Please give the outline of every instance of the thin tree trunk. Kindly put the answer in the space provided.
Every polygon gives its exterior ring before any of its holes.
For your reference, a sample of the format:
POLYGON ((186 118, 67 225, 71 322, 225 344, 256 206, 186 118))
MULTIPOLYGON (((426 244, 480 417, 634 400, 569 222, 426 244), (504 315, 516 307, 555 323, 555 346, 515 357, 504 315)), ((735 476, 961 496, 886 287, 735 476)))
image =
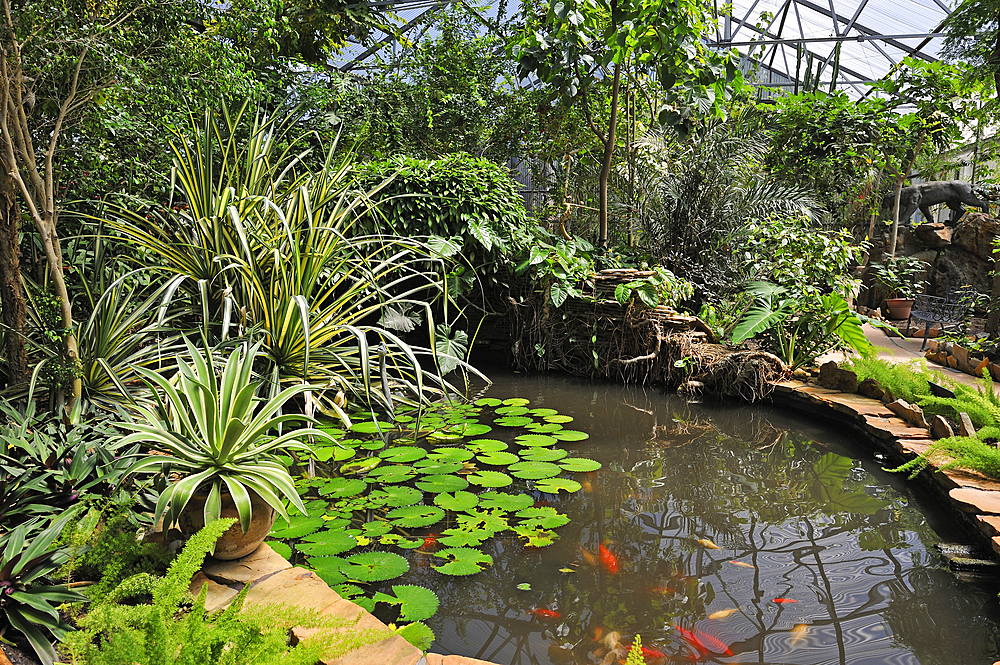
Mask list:
POLYGON ((994 260, 994 270, 989 309, 984 331, 995 339, 1000 332, 1000 266, 994 260))
POLYGON ((604 152, 600 176, 599 213, 599 245, 603 248, 607 247, 608 235, 608 185, 615 146, 619 97, 621 64, 614 63, 611 107, 608 133, 604 145, 604 152))
POLYGON ((894 186, 893 224, 892 223, 889 247, 889 259, 895 258, 898 233, 901 192, 905 179, 905 175, 897 175, 894 186))
POLYGON ((13 183, 5 173, 0 173, 0 309, 5 330, 8 373, 8 385, 16 385, 28 381, 28 363, 23 334, 25 329, 26 315, 26 306, 21 279, 19 247, 20 222, 19 214, 15 200, 13 183))

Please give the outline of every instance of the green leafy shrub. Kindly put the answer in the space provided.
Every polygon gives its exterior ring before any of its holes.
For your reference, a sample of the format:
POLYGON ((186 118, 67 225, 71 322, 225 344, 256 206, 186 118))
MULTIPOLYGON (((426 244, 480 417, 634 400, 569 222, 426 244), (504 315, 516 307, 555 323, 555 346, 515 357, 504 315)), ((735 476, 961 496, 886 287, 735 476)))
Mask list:
POLYGON ((868 358, 857 357, 851 359, 847 364, 849 368, 856 373, 859 381, 874 379, 883 387, 889 389, 894 397, 903 399, 911 403, 919 403, 924 398, 930 396, 930 390, 928 384, 928 378, 943 380, 937 373, 929 375, 921 369, 906 363, 895 364, 875 357, 868 358))
POLYGON ((980 385, 975 387, 953 381, 947 379, 948 386, 955 394, 955 398, 940 397, 928 394, 917 402, 926 411, 949 416, 957 419, 959 413, 963 412, 967 413, 974 424, 981 428, 995 428, 1000 427, 1000 395, 994 392, 992 378, 987 375, 980 380, 980 385))
POLYGON ((495 257, 515 249, 519 239, 528 240, 530 228, 526 211, 515 182, 504 168, 484 159, 460 153, 437 159, 420 159, 401 157, 361 165, 357 168, 360 187, 373 190, 389 178, 393 178, 372 196, 380 214, 373 213, 362 220, 359 230, 370 233, 387 232, 405 236, 439 236, 444 238, 461 237, 465 256, 476 266, 491 264, 495 257))
POLYGON ((939 470, 959 468, 975 471, 994 478, 1000 478, 1000 450, 985 443, 982 439, 1000 437, 1000 428, 991 427, 978 431, 976 437, 966 437, 956 436, 938 440, 920 455, 906 463, 888 471, 897 472, 909 472, 912 479, 923 469, 933 464, 939 470))
POLYGON ((165 664, 174 662, 196 664, 281 664, 312 665, 320 659, 328 659, 389 636, 388 631, 379 629, 338 631, 351 623, 334 617, 321 616, 316 612, 281 606, 270 606, 245 609, 243 605, 249 584, 226 610, 213 614, 205 613, 207 587, 203 587, 188 612, 180 612, 189 600, 188 586, 217 538, 236 521, 225 519, 213 522, 193 536, 162 578, 143 573, 126 579, 79 621, 80 629, 66 640, 65 647, 78 665, 107 665, 123 663, 165 664), (319 629, 317 633, 292 647, 288 646, 288 630, 294 626, 319 629))

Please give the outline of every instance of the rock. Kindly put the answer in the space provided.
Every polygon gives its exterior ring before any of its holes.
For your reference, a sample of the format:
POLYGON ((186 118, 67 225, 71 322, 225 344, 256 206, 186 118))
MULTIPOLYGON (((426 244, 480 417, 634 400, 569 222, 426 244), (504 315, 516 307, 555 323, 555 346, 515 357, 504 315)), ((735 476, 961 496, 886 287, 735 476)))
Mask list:
POLYGON ((885 394, 885 391, 877 380, 869 378, 858 383, 857 392, 858 394, 878 400, 881 400, 885 394))
POLYGON ((883 391, 884 393, 881 400, 885 405, 896 400, 890 388, 886 387, 883 387, 883 391))
POLYGON ((1000 220, 984 213, 971 211, 966 213, 956 226, 952 235, 951 243, 966 250, 982 259, 987 261, 992 259, 993 240, 1000 232, 1000 220))
POLYGON ((929 427, 931 437, 936 440, 945 438, 954 437, 954 432, 950 425, 944 417, 940 415, 936 415, 932 417, 929 427))
POLYGON ((927 428, 928 427, 922 411, 919 406, 912 405, 902 399, 898 399, 894 401, 886 404, 887 408, 908 423, 915 426, 927 428))
POLYGON ((939 344, 937 340, 933 339, 929 339, 927 343, 927 350, 930 352, 937 352, 939 344))
POLYGON ((201 592, 203 587, 207 586, 207 593, 205 605, 205 610, 210 613, 228 606, 231 601, 238 595, 238 591, 217 583, 209 578, 202 572, 198 572, 192 579, 189 588, 190 593, 197 597, 201 592))
POLYGON ((260 545, 254 552, 240 559, 228 561, 219 561, 212 559, 207 559, 203 569, 206 575, 217 582, 225 583, 245 583, 262 578, 278 571, 292 568, 291 564, 275 552, 266 543, 260 545))
POLYGON ((951 355, 954 356, 959 366, 964 366, 969 364, 969 353, 967 349, 958 344, 954 344, 951 350, 951 355))
POLYGON ((805 380, 810 377, 810 373, 806 370, 801 368, 798 368, 792 371, 792 378, 799 380, 805 380))
POLYGON ((818 381, 821 386, 834 390, 851 393, 856 392, 858 386, 857 375, 852 371, 840 368, 835 361, 830 361, 821 365, 818 381))
POLYGON ((994 381, 1000 381, 1000 364, 994 363, 991 362, 990 367, 990 372, 994 381))
POLYGON ((978 377, 983 377, 985 372, 988 370, 990 363, 988 359, 984 358, 974 367, 973 374, 978 377))
POLYGON ((938 222, 931 222, 917 225, 913 229, 913 236, 928 248, 935 249, 941 248, 951 244, 952 240, 953 230, 942 223, 938 222))
POLYGON ((958 369, 958 362, 955 356, 949 355, 946 360, 946 364, 950 367, 954 369, 958 369))
POLYGON ((961 248, 953 246, 942 250, 931 272, 929 293, 940 296, 946 296, 964 285, 970 285, 976 290, 982 293, 990 293, 992 279, 987 275, 992 268, 992 261, 987 261, 961 248))
POLYGON ((963 412, 958 414, 959 418, 959 436, 968 437, 974 437, 976 433, 975 427, 967 413, 963 412))

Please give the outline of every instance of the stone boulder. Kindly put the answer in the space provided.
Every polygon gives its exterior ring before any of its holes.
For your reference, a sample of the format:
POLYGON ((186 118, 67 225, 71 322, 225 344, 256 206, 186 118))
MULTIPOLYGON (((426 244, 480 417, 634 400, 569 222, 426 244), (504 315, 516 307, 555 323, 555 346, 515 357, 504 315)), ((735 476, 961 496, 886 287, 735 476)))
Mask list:
POLYGON ((935 415, 931 420, 929 428, 931 437, 936 440, 944 438, 949 438, 954 436, 954 432, 950 425, 944 417, 940 415, 935 415))
POLYGON ((918 405, 912 405, 902 399, 898 399, 885 405, 891 411, 906 422, 912 425, 925 428, 929 428, 922 410, 918 405))
POLYGON ((1000 233, 1000 220, 984 213, 970 211, 964 215, 957 225, 952 235, 952 244, 968 251, 984 261, 992 260, 993 239, 1000 233))
POLYGON ((966 250, 953 245, 941 251, 931 272, 929 292, 934 295, 945 296, 965 285, 970 285, 976 290, 982 293, 989 293, 991 289, 991 279, 988 274, 992 266, 992 261, 987 261, 966 250))
POLYGON ((952 241, 953 230, 942 223, 938 222, 922 223, 914 227, 913 232, 914 237, 927 248, 932 249, 939 249, 950 245, 952 241))
POLYGON ((830 361, 821 365, 818 381, 821 386, 833 390, 837 390, 848 393, 853 393, 857 391, 858 385, 857 375, 852 371, 840 368, 835 361, 830 361))
POLYGON ((858 383, 857 392, 860 395, 881 401, 885 395, 885 390, 881 384, 876 380, 872 378, 868 378, 858 383))

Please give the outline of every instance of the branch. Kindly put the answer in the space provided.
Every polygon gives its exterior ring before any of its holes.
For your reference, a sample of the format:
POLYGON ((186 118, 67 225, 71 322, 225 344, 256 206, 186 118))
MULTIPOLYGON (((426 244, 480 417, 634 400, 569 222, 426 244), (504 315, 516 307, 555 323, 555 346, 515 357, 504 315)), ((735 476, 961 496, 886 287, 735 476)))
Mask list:
POLYGON ((44 194, 49 212, 54 214, 55 206, 55 191, 52 165, 62 127, 67 115, 72 108, 78 89, 81 68, 90 50, 90 46, 86 45, 77 60, 74 70, 69 93, 60 106, 59 112, 55 122, 48 148, 45 155, 45 189, 44 194))
MULTIPOLYGON (((606 147, 608 140, 599 130, 594 120, 589 104, 589 100, 587 95, 586 88, 581 85, 580 95, 582 100, 587 121, 589 126, 594 133, 606 147)), ((580 72, 579 65, 576 65, 576 73, 582 84, 582 77, 580 72)))

